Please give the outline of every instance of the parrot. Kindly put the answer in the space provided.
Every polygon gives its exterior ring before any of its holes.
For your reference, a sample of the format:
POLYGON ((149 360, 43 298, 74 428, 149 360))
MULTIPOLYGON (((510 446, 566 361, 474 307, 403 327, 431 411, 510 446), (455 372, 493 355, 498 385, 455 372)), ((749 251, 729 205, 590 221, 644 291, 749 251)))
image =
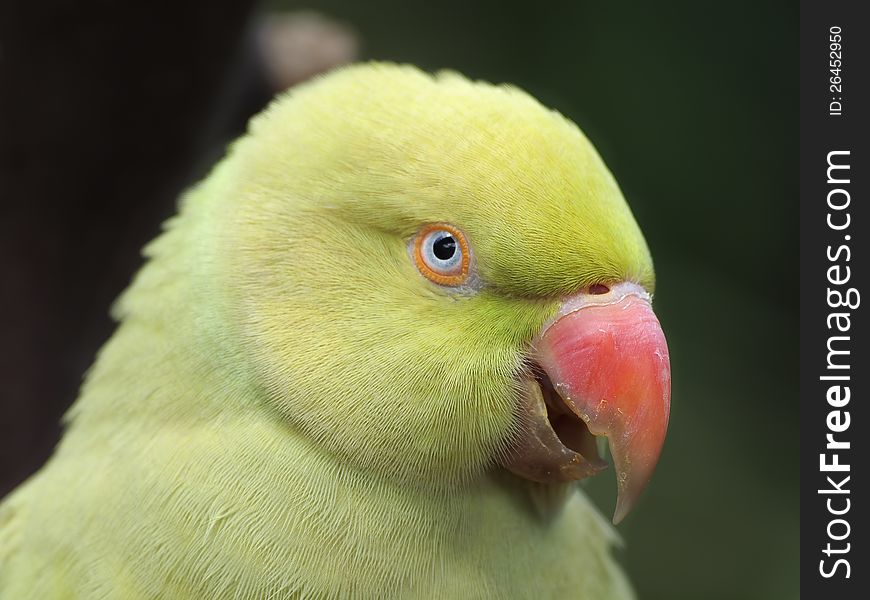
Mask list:
POLYGON ((634 597, 633 586, 614 554, 621 538, 577 483, 611 466, 617 477, 616 524, 635 506, 662 453, 670 411, 670 364, 667 343, 651 304, 655 278, 650 249, 613 175, 577 125, 515 86, 472 80, 454 71, 425 72, 412 65, 370 61, 339 68, 276 97, 203 179, 181 195, 178 211, 143 251, 145 263, 111 308, 118 327, 98 353, 64 422, 64 432, 51 459, 0 503, 0 599, 155 598, 429 599, 516 598, 623 600, 634 597))

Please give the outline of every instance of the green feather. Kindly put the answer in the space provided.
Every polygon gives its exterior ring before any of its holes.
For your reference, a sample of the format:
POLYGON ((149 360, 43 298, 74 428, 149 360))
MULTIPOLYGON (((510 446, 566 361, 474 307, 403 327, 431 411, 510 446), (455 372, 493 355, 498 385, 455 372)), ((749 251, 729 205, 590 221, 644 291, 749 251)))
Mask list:
POLYGON ((407 66, 371 64, 343 69, 279 98, 261 115, 204 182, 185 195, 179 213, 145 252, 149 260, 113 309, 120 326, 101 351, 66 419, 67 430, 52 460, 0 505, 0 598, 631 598, 631 591, 609 551, 618 538, 575 486, 542 492, 495 466, 514 432, 516 381, 528 342, 555 311, 559 298, 592 283, 629 279, 652 288, 653 270, 646 244, 611 174, 578 127, 516 88, 471 82, 452 72, 431 76, 407 66), (464 231, 472 248, 475 285, 467 289, 442 288, 422 277, 409 257, 408 243, 422 224, 448 222, 464 231))

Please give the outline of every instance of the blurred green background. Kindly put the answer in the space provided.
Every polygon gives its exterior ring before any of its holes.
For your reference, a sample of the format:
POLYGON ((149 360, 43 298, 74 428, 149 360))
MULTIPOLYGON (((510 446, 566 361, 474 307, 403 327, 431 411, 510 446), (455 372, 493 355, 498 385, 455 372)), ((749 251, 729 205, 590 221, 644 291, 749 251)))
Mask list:
MULTIPOLYGON (((446 1, 426 3, 339 0, 273 1, 276 8, 313 8, 354 28, 361 41, 361 57, 409 62, 430 70, 453 68, 473 78, 517 84, 578 123, 595 144, 620 183, 652 249, 659 278, 655 304, 670 344, 673 373, 673 397, 669 436, 654 479, 639 507, 619 528, 626 542, 622 557, 642 599, 783 599, 799 597, 798 411, 797 407, 798 281, 797 163, 798 155, 798 5, 784 2, 590 2, 555 3, 446 1)), ((607 515, 612 514, 615 492, 613 477, 596 477, 586 486, 607 515)))

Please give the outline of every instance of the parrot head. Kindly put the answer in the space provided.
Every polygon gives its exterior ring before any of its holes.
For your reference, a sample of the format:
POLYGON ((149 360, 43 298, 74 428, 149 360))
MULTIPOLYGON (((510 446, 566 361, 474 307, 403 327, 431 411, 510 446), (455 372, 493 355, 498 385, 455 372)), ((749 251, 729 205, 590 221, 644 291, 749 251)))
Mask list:
POLYGON ((615 521, 625 515, 650 477, 661 450, 668 421, 670 376, 667 345, 650 303, 655 275, 647 245, 616 183, 589 141, 575 125, 516 88, 473 82, 451 72, 432 76, 408 66, 369 64, 342 69, 279 98, 251 124, 250 133, 234 145, 218 180, 222 202, 208 208, 214 248, 203 248, 203 261, 213 261, 213 283, 229 292, 223 311, 271 410, 320 451, 329 452, 339 463, 412 485, 445 488, 466 484, 496 468, 545 485, 577 480, 599 472, 605 465, 596 452, 595 436, 607 436, 614 459, 619 492, 615 521))

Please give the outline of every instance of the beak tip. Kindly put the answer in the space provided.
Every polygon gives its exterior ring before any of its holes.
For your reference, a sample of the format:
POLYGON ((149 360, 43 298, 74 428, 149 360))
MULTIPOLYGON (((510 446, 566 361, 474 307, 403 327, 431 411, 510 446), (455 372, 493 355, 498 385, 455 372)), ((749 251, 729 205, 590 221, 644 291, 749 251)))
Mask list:
POLYGON ((636 504, 639 496, 639 491, 630 492, 624 489, 619 489, 617 499, 616 505, 612 519, 612 524, 617 525, 629 514, 636 504))
POLYGON ((620 523, 628 513, 628 509, 623 510, 618 503, 617 507, 612 518, 612 524, 616 526, 620 524, 620 523))

